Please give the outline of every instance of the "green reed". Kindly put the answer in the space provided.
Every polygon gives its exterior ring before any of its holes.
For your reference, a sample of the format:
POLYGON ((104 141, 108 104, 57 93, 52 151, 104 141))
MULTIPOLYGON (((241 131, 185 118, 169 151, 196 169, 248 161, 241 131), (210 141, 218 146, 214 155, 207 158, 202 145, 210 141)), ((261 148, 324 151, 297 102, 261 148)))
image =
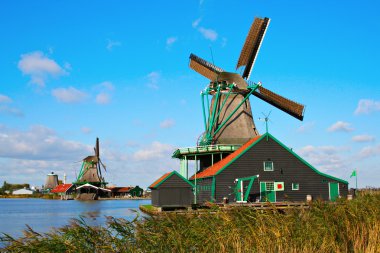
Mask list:
POLYGON ((0 252, 380 252, 380 194, 362 194, 351 201, 340 200, 335 203, 319 202, 313 202, 309 209, 291 209, 284 211, 273 210, 259 211, 249 208, 234 208, 228 211, 217 210, 209 213, 193 214, 175 214, 169 213, 157 216, 137 217, 132 221, 108 217, 106 226, 90 226, 82 219, 75 219, 69 225, 48 233, 39 234, 28 226, 23 237, 16 239, 6 235, 1 236, 0 240, 7 245, 0 252))

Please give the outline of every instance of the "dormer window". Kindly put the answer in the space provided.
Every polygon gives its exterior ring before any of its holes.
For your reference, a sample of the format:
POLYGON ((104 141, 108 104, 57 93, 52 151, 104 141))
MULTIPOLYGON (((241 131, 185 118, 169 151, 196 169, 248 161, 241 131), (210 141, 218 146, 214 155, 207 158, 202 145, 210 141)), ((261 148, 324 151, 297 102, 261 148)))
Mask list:
POLYGON ((274 169, 273 162, 271 161, 264 161, 264 171, 273 171, 274 169))

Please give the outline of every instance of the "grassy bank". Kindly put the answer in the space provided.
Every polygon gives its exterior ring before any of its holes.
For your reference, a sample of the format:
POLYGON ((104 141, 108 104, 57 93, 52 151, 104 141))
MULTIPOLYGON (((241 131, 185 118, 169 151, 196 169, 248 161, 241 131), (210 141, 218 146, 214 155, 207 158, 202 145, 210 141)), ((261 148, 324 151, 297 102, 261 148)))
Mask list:
POLYGON ((59 196, 55 194, 45 194, 37 193, 35 194, 28 194, 10 195, 0 195, 0 198, 2 198, 17 199, 22 198, 33 198, 50 199, 60 199, 60 196, 59 196))
POLYGON ((71 225, 47 234, 38 234, 30 228, 26 231, 24 237, 16 240, 7 236, 2 236, 1 240, 9 245, 2 250, 6 252, 380 252, 380 194, 365 194, 351 201, 343 201, 333 204, 314 202, 309 210, 290 210, 284 213, 273 210, 264 212, 238 208, 228 212, 217 211, 216 214, 188 215, 176 215, 150 216, 130 222, 109 217, 106 227, 90 227, 81 220, 74 220, 71 225))

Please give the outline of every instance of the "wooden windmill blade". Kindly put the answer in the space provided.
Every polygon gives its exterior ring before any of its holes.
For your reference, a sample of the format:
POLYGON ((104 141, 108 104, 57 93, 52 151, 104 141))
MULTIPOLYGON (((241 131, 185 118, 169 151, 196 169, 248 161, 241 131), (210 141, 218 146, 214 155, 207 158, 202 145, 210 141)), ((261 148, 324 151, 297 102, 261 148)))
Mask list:
POLYGON ((245 66, 242 76, 244 78, 248 80, 254 64, 262 42, 264 38, 267 28, 270 22, 269 18, 256 18, 252 24, 249 32, 237 63, 236 69, 242 66, 245 66))
POLYGON ((190 58, 190 68, 212 81, 215 81, 221 72, 224 72, 224 70, 201 58, 193 54, 191 54, 189 58, 190 58))
POLYGON ((99 179, 100 183, 102 180, 102 175, 101 168, 100 163, 101 165, 100 154, 99 139, 97 136, 96 141, 95 154, 97 158, 97 167, 99 179))
POLYGON ((99 159, 99 139, 97 136, 96 140, 95 153, 95 154, 98 159, 99 159))
POLYGON ((281 96, 261 86, 252 94, 265 101, 281 110, 298 119, 302 121, 304 116, 304 105, 298 103, 281 96))

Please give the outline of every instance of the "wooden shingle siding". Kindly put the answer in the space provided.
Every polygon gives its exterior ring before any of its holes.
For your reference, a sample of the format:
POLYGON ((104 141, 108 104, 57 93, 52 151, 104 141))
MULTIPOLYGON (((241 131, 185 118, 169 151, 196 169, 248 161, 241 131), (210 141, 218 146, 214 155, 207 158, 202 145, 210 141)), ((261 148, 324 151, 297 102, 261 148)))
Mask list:
MULTIPOLYGON (((319 174, 310 168, 300 160, 272 139, 268 137, 268 140, 264 139, 259 142, 240 157, 233 162, 216 176, 216 201, 221 203, 224 197, 228 197, 232 202, 234 197, 231 193, 234 186, 234 180, 238 178, 256 175, 259 175, 259 179, 255 181, 251 190, 251 194, 258 200, 260 193, 260 188, 259 181, 267 181, 284 182, 284 191, 276 191, 276 201, 305 201, 307 195, 311 195, 314 200, 319 198, 325 200, 329 200, 329 188, 328 183, 337 181, 319 174), (263 162, 268 160, 273 161, 274 171, 264 171, 263 162), (292 190, 292 183, 299 183, 299 191, 292 190)), ((348 185, 338 181, 341 197, 347 197, 348 185)))
POLYGON ((151 192, 151 201, 153 206, 159 206, 159 190, 157 189, 152 189, 151 192))
POLYGON ((193 187, 182 178, 176 174, 172 174, 171 176, 167 178, 155 188, 152 188, 152 205, 162 207, 183 207, 190 206, 193 202, 194 197, 193 196, 193 187))
POLYGON ((167 179, 161 184, 160 184, 159 188, 166 187, 191 187, 190 185, 186 183, 183 179, 174 174, 175 175, 173 175, 167 179))
MULTIPOLYGON (((211 201, 211 194, 212 182, 212 178, 204 178, 206 179, 198 180, 197 181, 197 189, 198 187, 197 196, 197 203, 203 203, 209 201, 211 201)), ((195 184, 195 182, 193 179, 192 183, 195 184)))

